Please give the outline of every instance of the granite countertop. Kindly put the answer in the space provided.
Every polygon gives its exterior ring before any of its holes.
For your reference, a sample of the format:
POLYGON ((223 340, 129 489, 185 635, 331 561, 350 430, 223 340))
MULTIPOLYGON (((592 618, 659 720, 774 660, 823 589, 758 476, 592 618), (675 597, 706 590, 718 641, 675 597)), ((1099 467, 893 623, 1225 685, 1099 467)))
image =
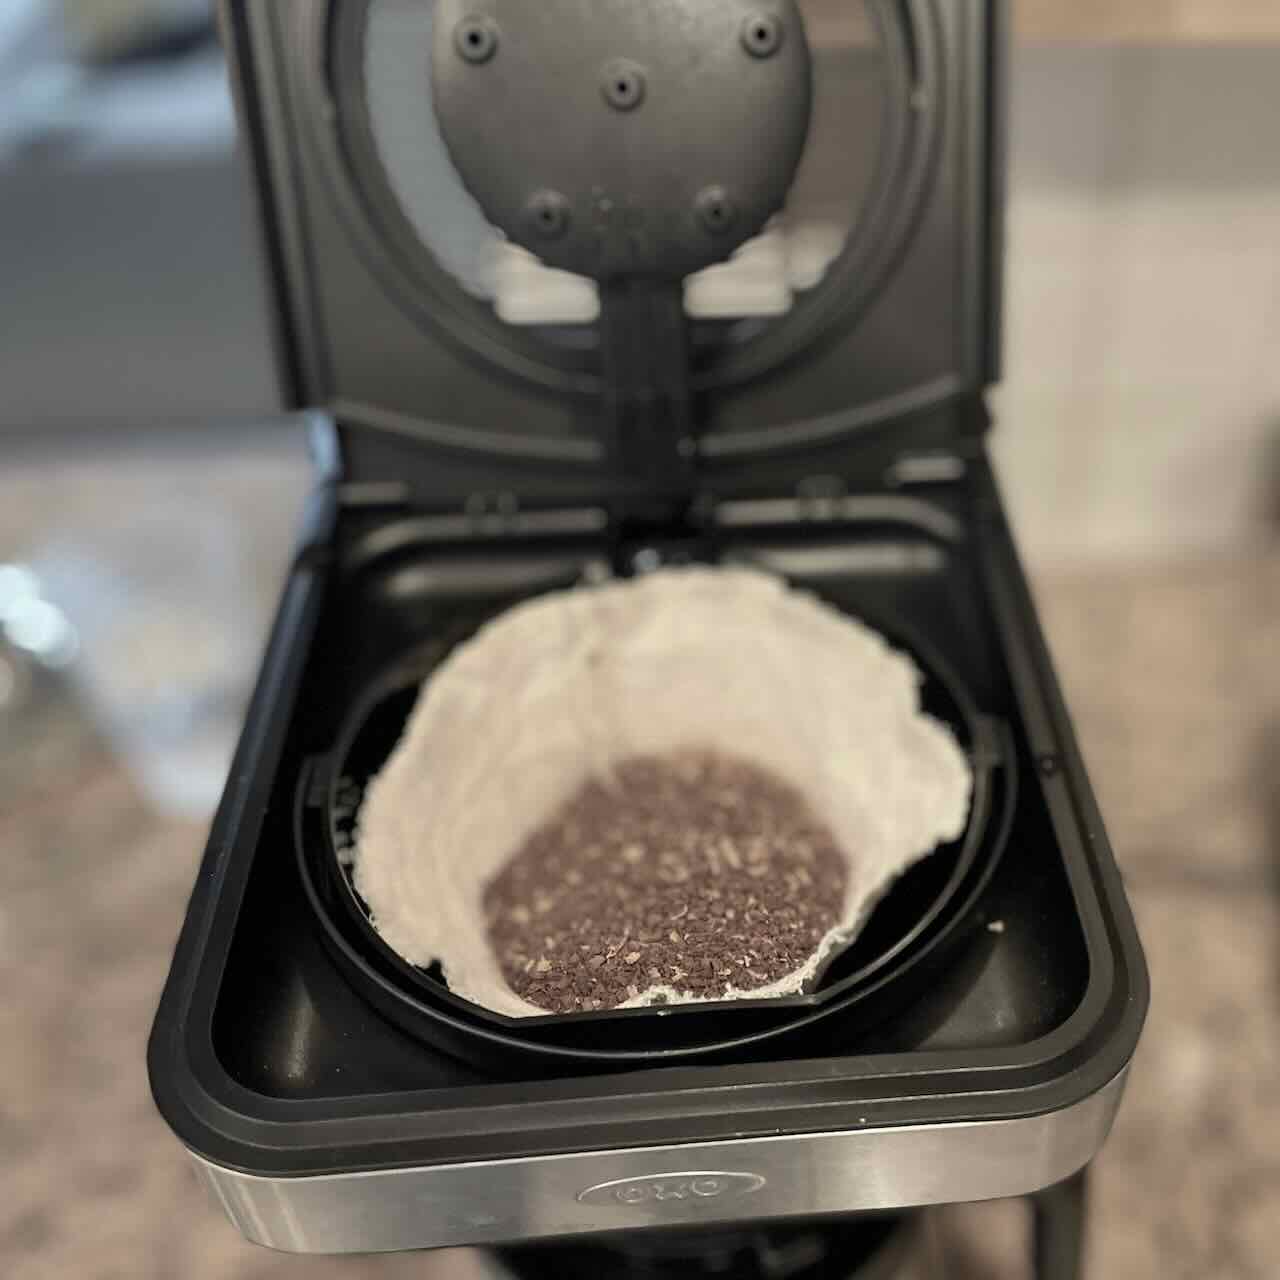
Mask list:
MULTIPOLYGON (((1137 912, 1153 975, 1153 1008, 1116 1131, 1095 1172, 1090 1256, 1095 1277, 1272 1277, 1280 1244, 1280 678, 1280 554, 1279 550, 1241 558, 1043 578, 1036 583, 1044 618, 1137 912)), ((7 992, 0 1011, 0 1273, 15 1280, 273 1277, 460 1277, 478 1274, 478 1259, 464 1254, 336 1260, 291 1258, 250 1247, 212 1209, 150 1101, 143 1060, 145 1039, 204 837, 202 826, 155 817, 65 690, 49 694, 0 757, 0 939, 7 992)), ((1017 1203, 947 1210, 937 1225, 954 1252, 948 1275, 1020 1279, 1026 1210, 1017 1203)), ((13 553, 22 524, 9 505, 0 523, 0 560, 13 553)))

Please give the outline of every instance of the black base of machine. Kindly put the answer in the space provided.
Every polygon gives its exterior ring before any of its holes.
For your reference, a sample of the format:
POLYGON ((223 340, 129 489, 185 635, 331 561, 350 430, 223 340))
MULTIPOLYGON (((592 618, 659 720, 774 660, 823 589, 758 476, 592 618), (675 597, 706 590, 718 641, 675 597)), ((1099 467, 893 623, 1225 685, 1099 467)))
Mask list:
POLYGON ((922 495, 882 492, 847 498, 822 522, 746 520, 744 511, 723 510, 697 558, 764 567, 848 610, 927 637, 982 718, 1008 726, 1007 755, 1021 777, 1002 855, 961 901, 941 965, 920 985, 866 1019, 855 1008, 826 1017, 820 1035, 740 1045, 703 1064, 663 1067, 659 1053, 591 1081, 580 1058, 541 1065, 474 1055, 476 1023, 459 1044, 427 1043, 350 983, 308 898, 296 855, 295 800, 309 762, 332 749, 362 696, 395 654, 455 643, 459 627, 538 592, 568 587, 608 564, 673 548, 615 545, 604 532, 514 534, 487 527, 461 529, 403 511, 339 504, 337 489, 322 490, 290 584, 151 1040, 150 1063, 157 1102, 186 1144, 208 1162, 258 1175, 286 1176, 704 1141, 878 1124, 931 1124, 1035 1115, 1071 1106, 1111 1084, 1129 1062, 1146 1007, 1146 975, 1113 862, 1105 848, 985 461, 977 452, 959 477, 922 495))
POLYGON ((725 1230, 689 1233, 655 1232, 606 1244, 579 1244, 518 1247, 498 1251, 497 1258, 513 1280, 731 1280, 896 1280, 895 1271, 911 1246, 916 1219, 907 1214, 835 1222, 808 1222, 772 1227, 744 1226, 725 1230))

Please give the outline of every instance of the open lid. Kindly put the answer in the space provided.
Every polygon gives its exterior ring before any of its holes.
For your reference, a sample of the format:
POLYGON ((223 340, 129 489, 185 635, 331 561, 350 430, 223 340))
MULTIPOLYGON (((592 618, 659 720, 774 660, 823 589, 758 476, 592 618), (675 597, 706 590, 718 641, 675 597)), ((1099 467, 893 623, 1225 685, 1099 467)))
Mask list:
MULTIPOLYGON (((443 135, 432 84, 433 27, 446 0, 224 0, 223 16, 260 196, 288 401, 330 410, 343 436, 346 474, 356 482, 409 485, 416 501, 447 509, 491 493, 531 506, 598 500, 629 478, 612 475, 601 428, 605 399, 596 284, 588 278, 548 267, 491 226, 461 179, 443 135)), ((1003 0, 798 0, 812 61, 811 116, 803 151, 784 208, 726 262, 690 275, 683 290, 691 344, 698 488, 733 497, 788 493, 812 475, 847 475, 871 437, 938 445, 976 419, 971 406, 998 371, 1001 182, 999 66, 1003 0)))

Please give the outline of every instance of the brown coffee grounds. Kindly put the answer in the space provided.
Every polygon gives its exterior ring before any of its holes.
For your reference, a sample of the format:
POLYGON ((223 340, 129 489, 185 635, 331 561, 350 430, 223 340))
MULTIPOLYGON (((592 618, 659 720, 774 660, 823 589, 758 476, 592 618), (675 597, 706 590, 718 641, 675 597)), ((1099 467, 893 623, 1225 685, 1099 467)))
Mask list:
POLYGON ((798 791, 764 769, 727 755, 692 750, 667 757, 635 757, 618 765, 610 782, 589 781, 528 839, 486 889, 483 900, 488 936, 508 983, 519 996, 544 1009, 561 1012, 612 1008, 657 985, 705 999, 765 986, 800 968, 842 916, 847 865, 833 838, 798 791))

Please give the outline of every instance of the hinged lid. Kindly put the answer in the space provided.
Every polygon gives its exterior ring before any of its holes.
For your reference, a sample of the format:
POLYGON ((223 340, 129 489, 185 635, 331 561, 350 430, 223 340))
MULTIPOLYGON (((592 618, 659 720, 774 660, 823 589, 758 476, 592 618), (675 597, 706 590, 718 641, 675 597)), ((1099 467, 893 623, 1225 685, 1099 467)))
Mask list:
MULTIPOLYGON (((545 267, 490 226, 449 158, 431 89, 433 26, 441 0, 224 0, 223 17, 260 196, 287 398, 293 406, 329 409, 343 434, 346 474, 357 482, 406 483, 419 503, 449 509, 488 492, 525 506, 599 501, 620 487, 645 488, 653 477, 638 469, 611 476, 597 287, 587 278, 545 267)), ((726 262, 685 281, 696 432, 691 472, 699 489, 731 497, 789 493, 818 474, 847 478, 871 445, 939 448, 983 419, 973 406, 998 371, 1002 183, 1000 61, 1003 0, 799 0, 812 60, 812 109, 807 141, 784 212, 726 262)), ((762 6, 741 0, 744 16, 762 6)))

